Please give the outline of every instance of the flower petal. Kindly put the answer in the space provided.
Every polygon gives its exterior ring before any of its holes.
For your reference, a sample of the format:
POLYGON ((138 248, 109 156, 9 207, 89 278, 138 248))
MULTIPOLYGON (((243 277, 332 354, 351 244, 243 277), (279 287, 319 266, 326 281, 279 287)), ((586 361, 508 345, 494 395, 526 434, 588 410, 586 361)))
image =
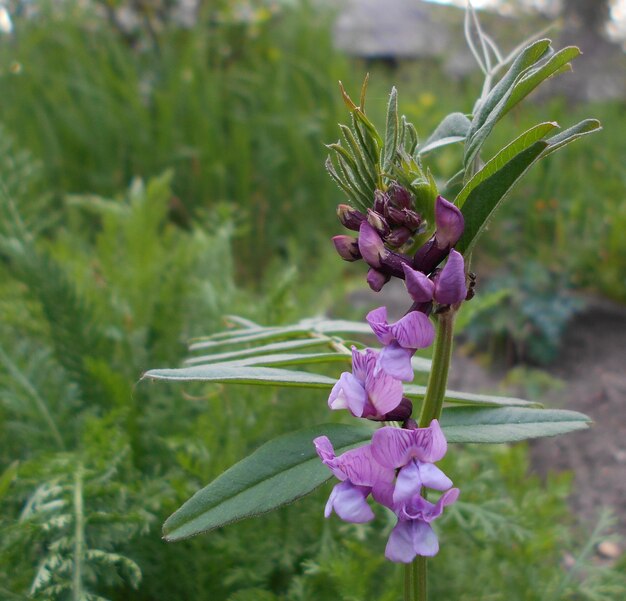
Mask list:
POLYGON ((403 389, 402 382, 390 376, 381 369, 373 369, 368 372, 365 383, 365 388, 370 402, 371 414, 366 416, 368 407, 366 407, 363 413, 363 417, 381 417, 395 409, 401 403, 403 395, 403 389))
POLYGON ((436 276, 435 280, 434 299, 439 303, 445 305, 455 304, 464 300, 467 294, 463 256, 455 250, 451 250, 447 261, 441 272, 436 276))
POLYGON ((408 563, 412 562, 416 554, 414 550, 413 539, 413 532, 412 523, 408 521, 399 521, 393 529, 388 540, 385 551, 386 558, 393 562, 402 563, 408 563))
POLYGON ((435 237, 438 248, 449 248, 455 245, 462 235, 464 228, 464 218, 461 211, 453 204, 446 200, 442 196, 438 196, 435 203, 435 216, 436 230, 435 237))
POLYGON ((348 408, 353 415, 360 418, 364 413, 367 402, 367 394, 363 384, 349 372, 343 372, 338 381, 333 387, 329 396, 328 405, 331 410, 336 410, 348 408))
POLYGON ((349 450, 336 458, 333 465, 345 476, 339 479, 349 479, 353 484, 361 486, 372 487, 393 482, 395 475, 394 469, 386 468, 378 463, 374 458, 371 451, 371 445, 365 445, 356 449, 349 450))
POLYGON ((405 283, 408 293, 414 301, 419 303, 431 301, 433 299, 434 285, 432 281, 425 275, 422 272, 414 270, 403 264, 403 268, 405 276, 405 283))
POLYGON ((421 461, 431 463, 438 461, 444 457, 447 451, 447 442, 439 424, 438 420, 432 420, 431 424, 426 428, 420 428, 411 431, 414 445, 413 449, 414 457, 421 461))
POLYGON ((420 471, 420 467, 414 460, 400 469, 397 477, 393 495, 393 499, 394 505, 398 505, 407 501, 412 497, 420 493, 422 484, 420 471))
POLYGON ((411 362, 412 357, 414 353, 411 349, 403 348, 397 342, 393 342, 381 350, 379 357, 379 365, 382 370, 390 376, 394 378, 408 383, 414 379, 414 374, 411 362))
POLYGON ((437 537, 431 526, 427 523, 416 519, 415 521, 409 522, 412 527, 412 538, 413 550, 416 555, 422 556, 431 557, 437 554, 439 549, 439 545, 437 537))
POLYGON ((382 344, 387 345, 391 343, 394 338, 389 325, 387 315, 387 309, 383 306, 369 312, 366 316, 366 320, 372 329, 377 338, 382 344))
POLYGON ((394 469, 405 465, 411 460, 411 450, 413 443, 413 438, 410 430, 402 429, 387 426, 377 430, 373 435, 371 444, 372 450, 372 454, 376 461, 385 467, 394 469))
POLYGON ((369 488, 353 485, 349 480, 336 485, 333 489, 326 505, 325 512, 325 516, 329 517, 332 509, 342 520, 353 523, 362 523, 370 521, 375 517, 373 512, 366 499, 369 493, 369 488))
POLYGON ((433 325, 425 314, 419 311, 411 311, 390 327, 391 332, 400 345, 405 348, 416 349, 425 348, 429 346, 433 343, 435 332, 433 325))
POLYGON ((447 477, 444 472, 432 463, 428 463, 418 462, 419 479, 421 480, 422 485, 428 488, 440 491, 448 490, 453 484, 450 478, 447 477))
POLYGON ((338 467, 338 463, 333 446, 327 436, 322 436, 314 439, 313 441, 316 451, 322 462, 325 465, 329 468, 335 477, 342 481, 346 479, 345 473, 338 467))
POLYGON ((385 258, 388 253, 380 236, 376 230, 366 221, 361 223, 359 230, 358 244, 359 250, 364 260, 372 267, 377 268, 381 268, 381 257, 385 258))

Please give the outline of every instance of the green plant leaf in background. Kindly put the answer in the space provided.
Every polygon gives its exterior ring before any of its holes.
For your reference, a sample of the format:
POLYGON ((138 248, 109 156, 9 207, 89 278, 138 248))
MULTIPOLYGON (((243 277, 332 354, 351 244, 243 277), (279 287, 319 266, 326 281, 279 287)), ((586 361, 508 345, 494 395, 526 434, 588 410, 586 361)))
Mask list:
POLYGON ((329 437, 338 454, 355 445, 369 440, 372 434, 372 428, 365 425, 355 426, 325 424, 304 429, 284 435, 266 443, 249 456, 232 467, 192 497, 164 523, 163 530, 165 540, 172 541, 187 538, 245 518, 268 512, 305 496, 331 477, 329 470, 319 460, 312 441, 318 436, 325 435, 329 437))
POLYGON ((465 140, 472 123, 465 114, 457 112, 446 116, 437 127, 422 147, 417 150, 420 155, 425 154, 437 148, 451 144, 461 142, 465 140))

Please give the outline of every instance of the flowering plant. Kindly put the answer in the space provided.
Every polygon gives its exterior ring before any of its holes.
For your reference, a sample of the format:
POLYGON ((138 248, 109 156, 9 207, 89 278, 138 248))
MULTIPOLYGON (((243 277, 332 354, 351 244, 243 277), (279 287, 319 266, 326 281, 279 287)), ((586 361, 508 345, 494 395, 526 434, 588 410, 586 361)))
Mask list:
POLYGON ((585 429, 590 419, 577 412, 547 409, 530 401, 449 391, 446 387, 452 349, 455 317, 461 305, 474 296, 474 277, 469 271, 471 252, 492 214, 531 165, 572 141, 599 129, 599 123, 589 118, 555 135, 556 122, 540 123, 524 132, 484 163, 480 151, 498 121, 548 77, 566 71, 580 51, 573 46, 554 52, 549 39, 533 40, 504 57, 481 28, 471 7, 466 14, 466 38, 485 76, 483 88, 471 114, 448 114, 423 145, 419 143, 415 127, 399 114, 397 90, 391 90, 384 135, 380 134, 365 112, 366 78, 358 106, 341 87, 352 124, 340 126, 343 140, 331 145, 326 169, 348 199, 336 209, 341 224, 358 236, 340 234, 332 242, 343 261, 367 263, 366 282, 375 291, 380 291, 392 277, 405 281, 408 310, 400 320, 390 324, 385 306, 369 312, 364 323, 323 319, 305 320, 287 327, 263 327, 239 317, 230 318, 236 327, 194 343, 191 351, 205 351, 181 368, 150 370, 144 377, 156 379, 324 388, 329 390, 328 405, 331 410, 345 410, 360 421, 309 426, 266 443, 194 495, 164 523, 165 539, 178 540, 274 509, 306 495, 333 475, 337 480, 326 505, 325 515, 356 523, 367 522, 375 517, 369 499, 396 514, 385 552, 389 560, 406 564, 405 600, 426 599, 426 558, 436 555, 440 544, 431 525, 461 493, 436 464, 446 453, 448 443, 503 443, 585 429), (443 185, 422 165, 425 155, 450 144, 463 145, 462 167, 443 185), (349 360, 352 368, 336 378, 292 367, 349 360), (342 335, 374 335, 383 349, 347 345, 342 335), (412 384, 415 371, 428 372, 427 386, 412 384), (434 343, 431 362, 414 355, 434 343))

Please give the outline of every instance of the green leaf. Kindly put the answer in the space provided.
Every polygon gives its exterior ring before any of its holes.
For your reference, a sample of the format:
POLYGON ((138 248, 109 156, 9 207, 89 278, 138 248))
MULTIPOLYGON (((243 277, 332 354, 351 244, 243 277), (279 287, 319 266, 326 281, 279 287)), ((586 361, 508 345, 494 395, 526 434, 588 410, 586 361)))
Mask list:
MULTIPOLYGON (((465 221, 465 229, 463 235, 457 244, 456 249, 463 254, 467 254, 471 249, 484 229, 489 219, 499 205, 506 197, 516 183, 536 161, 545 157, 573 141, 581 137, 602 129, 598 120, 588 119, 554 136, 536 142, 517 155, 489 177, 483 180, 471 190, 461 208, 465 221)), ((496 162, 497 156, 492 160, 496 162)))
POLYGON ((463 254, 469 253, 490 218, 498 206, 504 199, 518 180, 525 174, 528 169, 541 155, 548 145, 548 141, 538 141, 516 156, 498 171, 474 187, 467 197, 461 209, 465 220, 465 228, 462 236, 455 246, 456 250, 463 254))
POLYGON ((457 112, 447 115, 437 127, 423 146, 418 150, 418 154, 424 154, 440 147, 450 144, 464 141, 471 126, 471 122, 465 114, 457 112))
MULTIPOLYGON (((445 403, 475 406, 490 407, 508 406, 517 407, 542 407, 541 403, 510 397, 463 392, 446 390, 444 398, 445 403)), ((426 387, 412 384, 404 384, 404 391, 405 396, 419 400, 423 399, 426 391, 426 387)))
POLYGON ((340 362, 349 364, 351 361, 351 355, 342 353, 332 352, 328 353, 286 353, 266 354, 237 359, 217 361, 205 361, 204 364, 238 367, 255 366, 270 366, 303 365, 321 363, 335 363, 340 362))
POLYGON ((372 428, 364 424, 358 426, 334 424, 326 424, 308 428, 284 435, 265 444, 252 454, 229 469, 192 497, 166 521, 163 527, 164 538, 169 541, 181 540, 245 518, 265 513, 294 501, 308 494, 332 476, 328 468, 321 463, 314 448, 313 439, 322 435, 328 436, 339 454, 357 444, 366 442, 371 438, 372 428))
POLYGON ((513 94, 515 82, 522 76, 539 60, 549 52, 550 46, 550 40, 544 39, 535 42, 523 50, 514 61, 509 69, 502 78, 494 87, 486 98, 480 105, 474 116, 467 138, 464 161, 465 167, 469 166, 476 156, 495 125, 502 115, 509 98, 513 94))
POLYGON ((219 383, 293 386, 304 388, 328 388, 333 386, 337 380, 320 374, 275 368, 253 367, 242 367, 224 366, 219 364, 184 367, 176 369, 158 369, 150 370, 143 375, 141 379, 151 379, 173 381, 197 381, 219 383))
POLYGON ((397 89, 393 86, 392 88, 387 109, 386 125, 385 140, 383 153, 382 168, 383 172, 388 173, 390 169, 397 151, 398 141, 398 131, 399 125, 397 95, 397 89))
POLYGON ((585 415, 577 412, 564 410, 507 408, 479 408, 460 407, 443 409, 441 424, 448 442, 457 443, 506 443, 541 437, 546 437, 586 429, 592 420, 585 415))
POLYGON ((570 61, 578 57, 581 53, 579 48, 571 46, 562 49, 554 54, 541 65, 530 71, 516 82, 513 90, 507 100, 500 115, 500 119, 543 82, 551 76, 564 72, 571 69, 570 61))
POLYGON ((465 201, 473 189, 482 182, 493 175, 518 154, 523 151, 536 142, 544 138, 549 132, 558 127, 558 124, 554 122, 547 122, 536 125, 525 132, 501 150, 478 172, 467 183, 455 199, 455 204, 461 209, 465 201))

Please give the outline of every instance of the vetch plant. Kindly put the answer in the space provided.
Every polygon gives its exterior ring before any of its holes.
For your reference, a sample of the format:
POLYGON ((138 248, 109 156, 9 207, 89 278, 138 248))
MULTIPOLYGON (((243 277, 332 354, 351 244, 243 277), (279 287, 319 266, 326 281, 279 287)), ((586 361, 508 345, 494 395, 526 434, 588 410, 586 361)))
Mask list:
POLYGON ((366 78, 358 105, 340 88, 351 118, 350 125, 340 125, 342 140, 329 146, 328 172, 348 199, 337 210, 341 224, 358 235, 340 234, 332 240, 342 260, 367 264, 366 283, 377 292, 393 277, 405 281, 408 311, 400 320, 390 323, 385 306, 369 312, 365 323, 311 318, 286 327, 264 327, 239 317, 231 317, 234 328, 192 343, 194 355, 183 368, 150 370, 144 377, 155 379, 318 388, 327 390, 330 410, 345 410, 360 422, 311 425, 268 442, 198 492, 164 523, 165 540, 176 541, 275 509, 307 494, 331 477, 337 478, 323 513, 357 524, 374 519, 373 503, 388 508, 396 517, 384 553, 391 562, 405 563, 404 601, 427 599, 427 558, 438 554, 439 541, 432 524, 462 494, 463 482, 454 483, 436 465, 452 443, 505 443, 588 428, 589 417, 573 411, 544 409, 540 404, 518 399, 448 391, 447 386, 456 315, 460 306, 474 296, 474 277, 469 271, 472 250, 495 210, 532 165, 574 140, 599 129, 597 120, 587 119, 557 134, 554 121, 536 124, 485 161, 480 154, 497 122, 547 78, 568 70, 579 50, 573 46, 555 52, 547 39, 534 39, 505 56, 483 31, 470 7, 466 14, 466 39, 485 75, 483 89, 470 114, 458 112, 447 116, 424 143, 420 143, 415 127, 399 114, 397 90, 391 90, 384 134, 380 134, 365 112, 366 78), (443 186, 425 165, 427 155, 449 144, 463 149, 460 168, 443 186), (337 379, 312 370, 317 364, 350 364, 337 379), (346 337, 373 335, 383 348, 371 348, 355 342, 350 349, 346 337), (415 356, 416 351, 434 344, 431 362, 415 356), (428 373, 427 386, 412 384, 415 372, 428 373))

